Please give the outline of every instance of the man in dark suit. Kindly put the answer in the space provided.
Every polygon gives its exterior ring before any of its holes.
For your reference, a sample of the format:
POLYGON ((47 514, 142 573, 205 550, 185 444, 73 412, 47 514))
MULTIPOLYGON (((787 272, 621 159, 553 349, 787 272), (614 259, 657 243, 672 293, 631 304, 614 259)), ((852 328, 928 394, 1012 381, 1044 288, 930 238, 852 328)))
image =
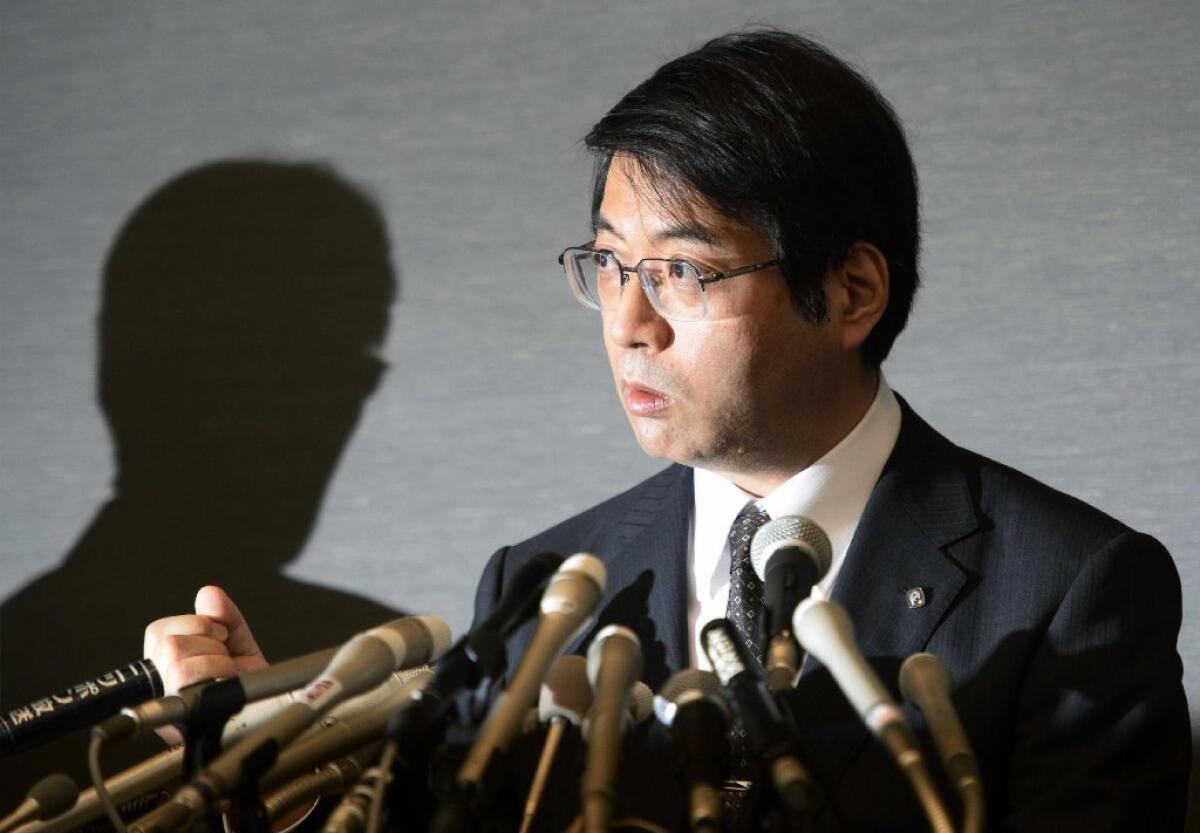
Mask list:
MULTIPOLYGON (((816 590, 848 608, 863 652, 892 689, 901 659, 924 648, 943 657, 956 683, 956 703, 981 761, 993 830, 1171 830, 1182 825, 1190 742, 1176 641, 1181 619, 1180 583, 1170 557, 1155 541, 1010 469, 958 448, 929 427, 888 388, 880 367, 907 319, 918 281, 917 185, 911 157, 896 117, 871 83, 817 44, 786 32, 760 31, 725 36, 667 64, 618 103, 591 131, 586 143, 598 156, 591 241, 563 251, 562 264, 578 300, 602 313, 605 343, 619 395, 641 448, 674 464, 631 490, 491 558, 478 587, 475 620, 483 620, 521 564, 539 550, 596 552, 607 564, 608 585, 597 624, 620 623, 635 630, 645 652, 644 681, 656 688, 676 669, 704 663, 695 635, 709 618, 755 611, 756 600, 743 545, 747 530, 766 516, 801 514, 819 523, 832 539, 833 567, 816 590)), ((918 809, 897 771, 863 729, 825 671, 810 661, 795 691, 795 704, 812 767, 827 799, 816 822, 823 829, 924 829, 918 809)), ((206 615, 158 620, 148 631, 147 651, 174 685, 263 661, 239 614, 225 595, 208 590, 206 615)), ((679 828, 680 817, 660 749, 635 741, 620 786, 624 810, 679 828)), ((508 642, 511 668, 531 636, 531 623, 508 642)))
MULTIPOLYGON (((604 559, 610 575, 597 626, 618 622, 635 630, 646 654, 644 681, 657 688, 673 670, 705 662, 695 643, 697 629, 724 609, 746 604, 738 547, 723 536, 750 511, 804 515, 832 528, 834 573, 818 589, 851 612, 862 651, 894 691, 899 663, 912 652, 931 650, 948 665, 956 686, 955 702, 981 761, 992 830, 1173 830, 1182 827, 1190 753, 1189 723, 1175 644, 1181 620, 1180 585, 1171 558, 1156 541, 1011 469, 957 448, 889 391, 879 367, 906 321, 917 283, 917 193, 912 161, 893 111, 868 81, 810 40, 768 30, 725 36, 664 66, 617 104, 585 140, 599 160, 593 203, 594 238, 561 257, 576 298, 600 312, 616 387, 643 450, 676 463, 633 489, 491 558, 479 585, 475 620, 489 612, 515 570, 533 553, 590 551, 604 559)), ((827 799, 818 824, 833 829, 924 829, 924 821, 898 770, 864 730, 826 672, 810 661, 796 689, 795 704, 811 763, 827 799)), ((629 811, 677 823, 644 777, 657 763, 626 779, 629 811)), ((510 641, 514 663, 532 632, 532 623, 510 641)))

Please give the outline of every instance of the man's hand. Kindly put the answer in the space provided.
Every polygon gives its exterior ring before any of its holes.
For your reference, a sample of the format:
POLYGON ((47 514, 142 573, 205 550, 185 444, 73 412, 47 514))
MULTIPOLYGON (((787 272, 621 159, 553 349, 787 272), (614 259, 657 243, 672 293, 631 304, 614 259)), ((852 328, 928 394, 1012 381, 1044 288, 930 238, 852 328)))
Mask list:
MULTIPOLYGON (((240 673, 264 667, 268 664, 238 607, 221 588, 209 585, 200 589, 195 600, 195 613, 162 618, 151 623, 145 631, 143 656, 153 660, 162 678, 166 695, 175 694, 182 687, 208 679, 234 676, 240 673)), ((175 729, 159 730, 160 736, 169 743, 179 742, 179 734, 175 729)))

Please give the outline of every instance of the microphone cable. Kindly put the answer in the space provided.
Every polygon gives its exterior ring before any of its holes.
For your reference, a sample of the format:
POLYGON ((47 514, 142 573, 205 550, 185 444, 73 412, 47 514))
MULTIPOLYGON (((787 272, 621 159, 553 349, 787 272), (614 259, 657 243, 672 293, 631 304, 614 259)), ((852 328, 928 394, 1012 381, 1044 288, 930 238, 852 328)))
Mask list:
POLYGON ((127 833, 126 825, 106 785, 100 761, 100 753, 106 741, 106 734, 94 726, 88 742, 87 759, 89 772, 97 798, 113 826, 116 833, 127 833))

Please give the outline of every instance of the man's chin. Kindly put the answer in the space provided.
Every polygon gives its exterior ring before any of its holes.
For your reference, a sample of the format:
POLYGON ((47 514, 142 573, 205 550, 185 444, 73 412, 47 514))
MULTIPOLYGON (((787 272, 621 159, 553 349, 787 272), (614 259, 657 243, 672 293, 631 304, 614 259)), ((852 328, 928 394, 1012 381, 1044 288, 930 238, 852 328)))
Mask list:
POLYGON ((643 453, 652 458, 694 467, 701 457, 692 446, 670 431, 659 421, 630 416, 630 422, 636 439, 643 453))

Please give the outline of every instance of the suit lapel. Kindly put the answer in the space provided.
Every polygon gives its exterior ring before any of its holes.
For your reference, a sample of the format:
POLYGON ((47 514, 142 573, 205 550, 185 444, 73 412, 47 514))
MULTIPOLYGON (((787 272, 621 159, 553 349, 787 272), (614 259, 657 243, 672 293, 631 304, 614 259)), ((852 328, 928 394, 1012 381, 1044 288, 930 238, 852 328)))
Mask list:
MULTIPOLYGON (((603 548, 608 574, 608 588, 595 628, 615 623, 631 628, 641 640, 644 660, 642 679, 656 691, 673 671, 688 666, 687 616, 689 588, 686 567, 692 503, 692 470, 676 464, 647 483, 632 496, 628 507, 611 529, 611 533, 603 548)), ((580 644, 587 645, 591 635, 580 644)))
MULTIPOLYGON (((855 625, 856 644, 895 695, 899 665, 908 656, 923 649, 966 584, 966 574, 945 555, 944 548, 975 531, 979 525, 966 478, 956 464, 957 449, 920 419, 901 399, 903 416, 900 436, 866 507, 834 587, 832 599, 847 609, 855 625)), ((867 734, 826 671, 812 659, 806 661, 798 693, 798 714, 808 749, 828 788, 832 788, 861 748, 867 734)))

